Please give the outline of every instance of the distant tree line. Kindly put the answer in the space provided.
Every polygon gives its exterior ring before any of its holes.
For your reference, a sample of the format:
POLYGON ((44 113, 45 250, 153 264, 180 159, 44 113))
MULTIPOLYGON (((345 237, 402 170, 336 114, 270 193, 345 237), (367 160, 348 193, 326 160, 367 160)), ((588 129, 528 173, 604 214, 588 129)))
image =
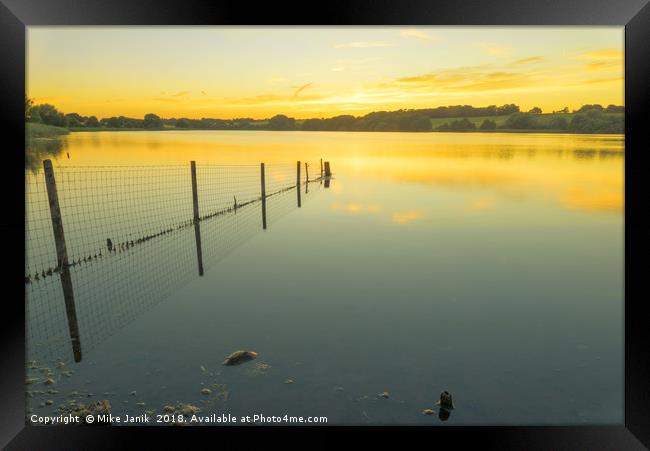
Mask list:
POLYGON ((614 112, 624 112, 619 107, 611 105, 606 109, 590 108, 582 108, 568 118, 559 116, 542 119, 538 113, 514 113, 498 126, 495 121, 486 119, 479 126, 465 118, 445 123, 437 127, 436 130, 446 132, 470 131, 517 130, 558 130, 573 133, 624 133, 624 116, 620 114, 606 114, 614 112))
MULTIPOLYGON (((501 129, 522 130, 550 129, 584 133, 623 133, 623 115, 607 115, 606 113, 624 113, 624 106, 609 105, 605 108, 600 104, 586 105, 575 111, 570 119, 559 117, 541 119, 542 110, 535 106, 527 112, 521 112, 519 106, 510 103, 500 106, 475 107, 468 105, 447 106, 425 109, 407 109, 372 112, 363 116, 341 115, 329 118, 313 118, 300 121, 282 114, 275 115, 269 119, 259 120, 248 118, 223 119, 205 118, 198 119, 180 118, 164 119, 152 113, 146 114, 143 119, 118 116, 99 119, 95 116, 82 116, 76 113, 63 114, 50 104, 35 105, 25 96, 25 120, 61 127, 74 128, 139 129, 159 130, 168 128, 206 130, 294 130, 317 131, 400 131, 411 132, 444 131, 489 131, 501 129), (506 120, 497 125, 495 120, 487 118, 478 126, 467 117, 492 117, 505 116, 506 120), (449 118, 453 120, 433 128, 432 119, 449 118)), ((564 108, 557 113, 568 113, 568 108, 564 108)))

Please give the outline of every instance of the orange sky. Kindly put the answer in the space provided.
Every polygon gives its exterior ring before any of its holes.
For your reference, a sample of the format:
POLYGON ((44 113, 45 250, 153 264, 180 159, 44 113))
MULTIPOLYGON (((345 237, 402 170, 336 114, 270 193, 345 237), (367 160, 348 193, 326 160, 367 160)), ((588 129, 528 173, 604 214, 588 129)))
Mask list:
POLYGON ((623 27, 283 27, 28 27, 27 92, 37 103, 50 102, 63 111, 102 117, 118 115, 141 117, 150 111, 164 117, 243 117, 266 118, 280 112, 297 118, 333 116, 339 114, 363 115, 371 111, 463 104, 481 106, 517 103, 524 111, 537 105, 547 112, 568 106, 571 110, 587 103, 624 104, 623 27))

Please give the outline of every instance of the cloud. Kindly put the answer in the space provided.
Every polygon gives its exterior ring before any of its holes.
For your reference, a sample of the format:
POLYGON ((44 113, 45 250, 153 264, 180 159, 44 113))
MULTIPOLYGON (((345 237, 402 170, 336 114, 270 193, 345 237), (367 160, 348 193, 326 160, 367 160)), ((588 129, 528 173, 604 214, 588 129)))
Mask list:
POLYGON ((437 38, 427 32, 415 29, 404 29, 400 31, 400 35, 404 37, 414 38, 425 41, 429 41, 429 42, 437 40, 437 38))
POLYGON ((465 67, 446 69, 435 72, 400 78, 380 86, 384 88, 390 88, 402 90, 411 90, 445 92, 490 91, 516 88, 534 84, 533 76, 529 73, 523 73, 505 70, 496 70, 492 67, 485 66, 465 67))
POLYGON ((602 49, 590 51, 579 54, 575 57, 578 60, 585 61, 585 68, 589 71, 602 71, 611 69, 614 70, 623 70, 623 60, 624 54, 621 49, 604 48, 602 49))
POLYGON ((298 96, 301 92, 312 85, 312 83, 307 83, 307 84, 300 86, 293 86, 292 88, 296 89, 296 91, 294 93, 294 98, 298 96))
POLYGON ((624 55, 623 49, 607 48, 600 49, 586 52, 577 55, 576 58, 581 60, 604 59, 611 59, 622 60, 624 55))
POLYGON ((544 57, 540 56, 532 56, 534 57, 529 57, 516 60, 511 64, 516 65, 531 64, 540 62, 544 60, 544 57))
POLYGON ((501 57, 505 57, 510 55, 511 51, 511 47, 501 46, 496 44, 488 43, 477 43, 478 47, 486 54, 492 56, 501 57))
POLYGON ((180 91, 182 92, 178 92, 174 94, 173 93, 173 97, 184 97, 190 94, 190 92, 188 91, 180 91))
POLYGON ((394 45, 392 44, 381 41, 356 41, 354 42, 344 43, 338 44, 333 47, 338 48, 371 48, 390 47, 394 45))
POLYGON ((623 62, 619 60, 604 60, 602 61, 594 61, 586 64, 586 69, 589 71, 596 71, 612 69, 618 69, 623 70, 623 62))
POLYGON ((399 224, 406 224, 416 220, 424 217, 424 212, 419 209, 397 212, 393 213, 391 217, 392 222, 399 224))
POLYGON ((153 100, 161 102, 172 103, 179 103, 183 100, 177 98, 161 97, 157 97, 159 98, 154 98, 153 100))

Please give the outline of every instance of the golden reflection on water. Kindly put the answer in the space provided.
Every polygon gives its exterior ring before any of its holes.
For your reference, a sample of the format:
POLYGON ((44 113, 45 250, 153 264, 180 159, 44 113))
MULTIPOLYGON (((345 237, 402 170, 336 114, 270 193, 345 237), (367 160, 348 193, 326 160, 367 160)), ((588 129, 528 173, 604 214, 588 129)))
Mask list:
MULTIPOLYGON (((621 214, 624 207, 624 141, 622 135, 516 134, 492 133, 421 133, 279 132, 237 132, 191 131, 139 132, 92 132, 74 133, 64 137, 66 150, 71 155, 69 160, 64 153, 58 157, 57 164, 78 166, 187 164, 191 159, 200 164, 257 164, 263 161, 268 164, 292 163, 297 160, 308 161, 312 170, 317 172, 320 158, 331 161, 334 173, 347 181, 381 181, 412 184, 478 193, 463 209, 467 212, 490 210, 502 199, 550 198, 561 208, 621 214)), ((377 213, 383 205, 349 202, 331 204, 332 209, 352 214, 377 213)), ((410 208, 392 212, 391 220, 397 224, 407 224, 423 217, 423 211, 410 208)), ((345 185, 332 183, 333 193, 341 193, 345 185)))

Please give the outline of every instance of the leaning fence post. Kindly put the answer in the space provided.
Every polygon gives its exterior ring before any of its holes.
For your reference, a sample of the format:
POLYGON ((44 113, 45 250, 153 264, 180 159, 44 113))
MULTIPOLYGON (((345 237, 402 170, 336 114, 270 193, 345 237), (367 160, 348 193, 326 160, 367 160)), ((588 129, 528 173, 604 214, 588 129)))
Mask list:
POLYGON ((321 157, 320 159, 320 178, 324 177, 323 176, 323 161, 321 157))
POLYGON ((261 192, 262 214, 262 219, 263 229, 267 229, 266 212, 266 202, 265 179, 265 164, 261 162, 261 192))
POLYGON ((202 253, 200 226, 200 221, 198 199, 197 177, 196 172, 196 165, 195 161, 191 161, 191 181, 192 185, 193 207, 193 218, 197 251, 198 271, 200 276, 202 276, 204 272, 203 268, 202 253))
POLYGON ((301 208, 301 199, 300 184, 301 186, 300 179, 300 173, 301 165, 299 160, 297 163, 297 179, 296 183, 297 199, 297 206, 301 208))
POLYGON ((67 250, 63 225, 55 178, 51 159, 43 161, 46 186, 50 210, 58 264, 68 323, 75 363, 81 361, 81 349, 78 324, 77 320, 73 286, 69 269, 67 250))

